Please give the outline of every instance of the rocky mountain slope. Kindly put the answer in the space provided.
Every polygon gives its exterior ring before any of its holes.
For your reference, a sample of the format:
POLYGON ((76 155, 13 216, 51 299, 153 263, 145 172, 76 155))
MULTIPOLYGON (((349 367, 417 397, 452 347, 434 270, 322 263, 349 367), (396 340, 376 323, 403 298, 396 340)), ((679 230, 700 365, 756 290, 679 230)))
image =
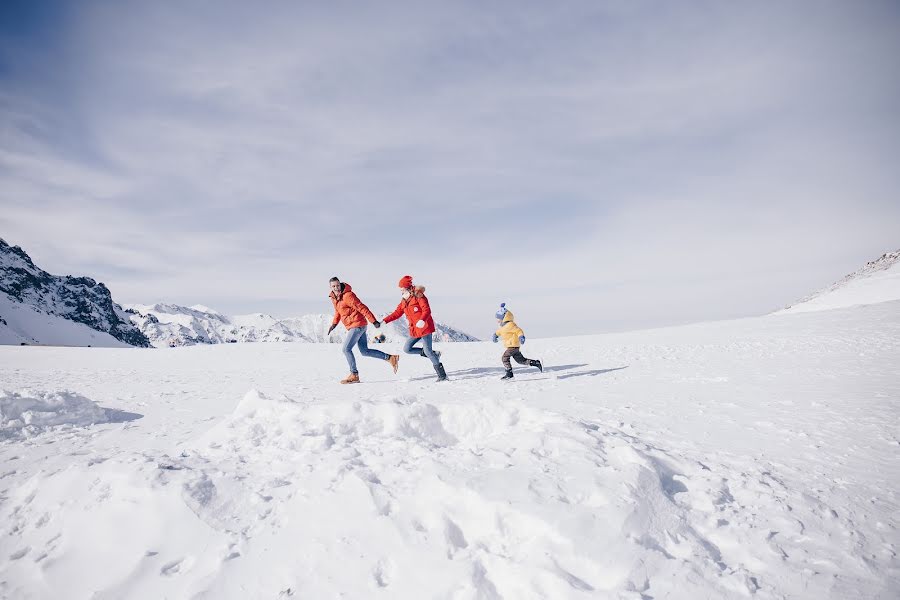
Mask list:
POLYGON ((37 267, 25 251, 0 239, 0 304, 5 314, 0 313, 0 339, 5 343, 86 345, 120 345, 110 340, 133 346, 150 347, 150 341, 131 321, 128 314, 113 301, 109 290, 105 285, 89 277, 55 276, 37 267), (83 328, 59 323, 59 319, 84 326, 83 328), (109 336, 97 336, 96 332, 105 333, 109 336))

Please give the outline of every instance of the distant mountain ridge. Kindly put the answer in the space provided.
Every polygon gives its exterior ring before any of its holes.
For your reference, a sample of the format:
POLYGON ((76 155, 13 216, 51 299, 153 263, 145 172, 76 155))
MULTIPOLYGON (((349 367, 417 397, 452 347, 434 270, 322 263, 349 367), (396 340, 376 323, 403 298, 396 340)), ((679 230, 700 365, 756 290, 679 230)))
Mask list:
POLYGON ((167 303, 158 303, 151 305, 132 304, 124 306, 132 321, 156 347, 247 342, 308 342, 312 341, 300 332, 267 315, 260 314, 230 317, 202 305, 188 307, 167 303))
POLYGON ((103 336, 98 336, 93 332, 101 332, 123 344, 149 348, 150 342, 131 321, 122 308, 114 302, 107 287, 89 277, 54 276, 36 266, 25 251, 0 239, 0 305, 5 314, 0 314, 0 339, 7 343, 37 343, 83 345, 116 345, 103 336), (59 319, 86 326, 86 331, 65 323, 59 324, 59 319))
POLYGON ((857 305, 872 304, 900 299, 900 250, 886 253, 826 288, 804 297, 775 314, 834 309, 857 305))
MULTIPOLYGON (((0 239, 0 344, 161 347, 227 343, 266 342, 338 343, 343 341, 347 331, 341 325, 328 335, 332 314, 316 314, 280 319, 264 314, 228 316, 202 305, 188 307, 164 303, 149 305, 134 304, 123 307, 113 301, 108 287, 89 277, 55 276, 37 267, 25 250, 0 239)), ((405 317, 378 330, 369 327, 370 338, 384 332, 386 342, 402 340, 408 336, 405 317)), ((438 322, 435 341, 478 341, 475 337, 438 322)))
MULTIPOLYGON (((332 314, 312 314, 281 319, 261 313, 233 316, 228 316, 202 305, 187 307, 174 304, 159 303, 152 305, 126 305, 125 309, 130 315, 131 320, 151 342, 155 347, 169 347, 206 344, 262 342, 341 343, 346 335, 346 331, 341 324, 329 335, 328 331, 332 318, 332 314)), ((408 337, 408 326, 404 317, 377 329, 371 326, 368 330, 370 339, 379 333, 384 333, 386 342, 401 341, 408 337)), ((444 324, 436 323, 435 341, 448 342, 479 341, 474 337, 444 324)))

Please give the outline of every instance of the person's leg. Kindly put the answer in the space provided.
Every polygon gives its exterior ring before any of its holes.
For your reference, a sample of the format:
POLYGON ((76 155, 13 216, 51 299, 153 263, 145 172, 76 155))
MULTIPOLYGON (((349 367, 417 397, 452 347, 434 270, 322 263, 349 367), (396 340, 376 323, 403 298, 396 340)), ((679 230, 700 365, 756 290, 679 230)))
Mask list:
MULTIPOLYGON (((437 356, 437 357, 440 362, 441 353, 439 350, 432 350, 435 356, 437 356)), ((419 348, 419 355, 426 358, 426 354, 424 348, 419 348)))
POLYGON ((512 369, 510 360, 513 353, 517 351, 517 348, 507 348, 503 354, 501 359, 504 367, 508 372, 512 369))
POLYGON ((518 349, 516 348, 507 348, 502 357, 502 362, 504 366, 506 371, 503 377, 500 378, 503 380, 508 380, 513 378, 513 373, 510 361, 510 359, 518 349))
POLYGON ((514 348, 515 352, 511 355, 516 361, 516 362, 523 365, 530 364, 530 361, 524 357, 519 348, 514 348))
POLYGON ((362 356, 378 358, 382 360, 388 360, 389 356, 385 353, 381 351, 369 348, 367 342, 367 336, 365 335, 366 327, 361 328, 364 333, 359 338, 357 344, 362 356))
POLYGON ((421 349, 414 345, 422 338, 412 338, 407 338, 407 339, 404 345, 404 352, 408 354, 419 354, 421 349))
POLYGON ((518 348, 516 353, 513 354, 513 358, 520 364, 537 367, 541 373, 543 371, 543 366, 540 360, 531 359, 527 359, 521 352, 521 348, 518 348))
POLYGON ((427 335, 422 337, 424 355, 431 360, 432 364, 437 367, 440 361, 436 353, 433 351, 432 344, 433 343, 432 334, 427 335))
POLYGON ((352 374, 358 374, 353 348, 357 343, 360 335, 364 333, 365 328, 351 328, 348 332, 343 345, 343 351, 350 368, 352 374))

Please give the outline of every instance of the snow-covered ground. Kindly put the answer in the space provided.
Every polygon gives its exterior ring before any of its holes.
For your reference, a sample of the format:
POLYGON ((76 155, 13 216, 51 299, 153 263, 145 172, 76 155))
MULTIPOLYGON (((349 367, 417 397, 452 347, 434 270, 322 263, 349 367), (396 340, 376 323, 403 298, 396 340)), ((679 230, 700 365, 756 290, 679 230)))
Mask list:
POLYGON ((501 383, 500 347, 490 343, 440 344, 451 382, 437 384, 425 358, 403 356, 398 376, 382 361, 359 358, 362 385, 337 384, 347 370, 338 346, 320 344, 232 344, 164 350, 0 347, 0 407, 4 432, 0 447, 0 598, 483 598, 487 599, 568 598, 900 598, 900 496, 900 301, 837 310, 772 316, 611 335, 529 340, 523 352, 546 361, 546 373, 519 367, 514 382, 501 383))

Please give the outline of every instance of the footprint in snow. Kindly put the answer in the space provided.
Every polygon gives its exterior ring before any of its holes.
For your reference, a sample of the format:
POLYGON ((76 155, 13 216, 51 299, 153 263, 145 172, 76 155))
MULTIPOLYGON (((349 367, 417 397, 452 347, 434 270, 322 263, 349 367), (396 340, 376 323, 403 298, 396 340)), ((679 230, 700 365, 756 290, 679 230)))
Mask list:
POLYGON ((373 571, 372 575, 378 587, 385 587, 389 586, 394 576, 395 568, 393 562, 389 559, 383 559, 378 561, 373 571))
POLYGON ((189 570, 193 563, 193 560, 189 557, 184 558, 180 558, 163 565, 160 571, 160 575, 167 576, 172 576, 185 571, 189 570))
POLYGON ((453 520, 446 518, 445 527, 445 537, 447 544, 447 555, 451 560, 457 552, 468 547, 468 543, 461 529, 453 520))

